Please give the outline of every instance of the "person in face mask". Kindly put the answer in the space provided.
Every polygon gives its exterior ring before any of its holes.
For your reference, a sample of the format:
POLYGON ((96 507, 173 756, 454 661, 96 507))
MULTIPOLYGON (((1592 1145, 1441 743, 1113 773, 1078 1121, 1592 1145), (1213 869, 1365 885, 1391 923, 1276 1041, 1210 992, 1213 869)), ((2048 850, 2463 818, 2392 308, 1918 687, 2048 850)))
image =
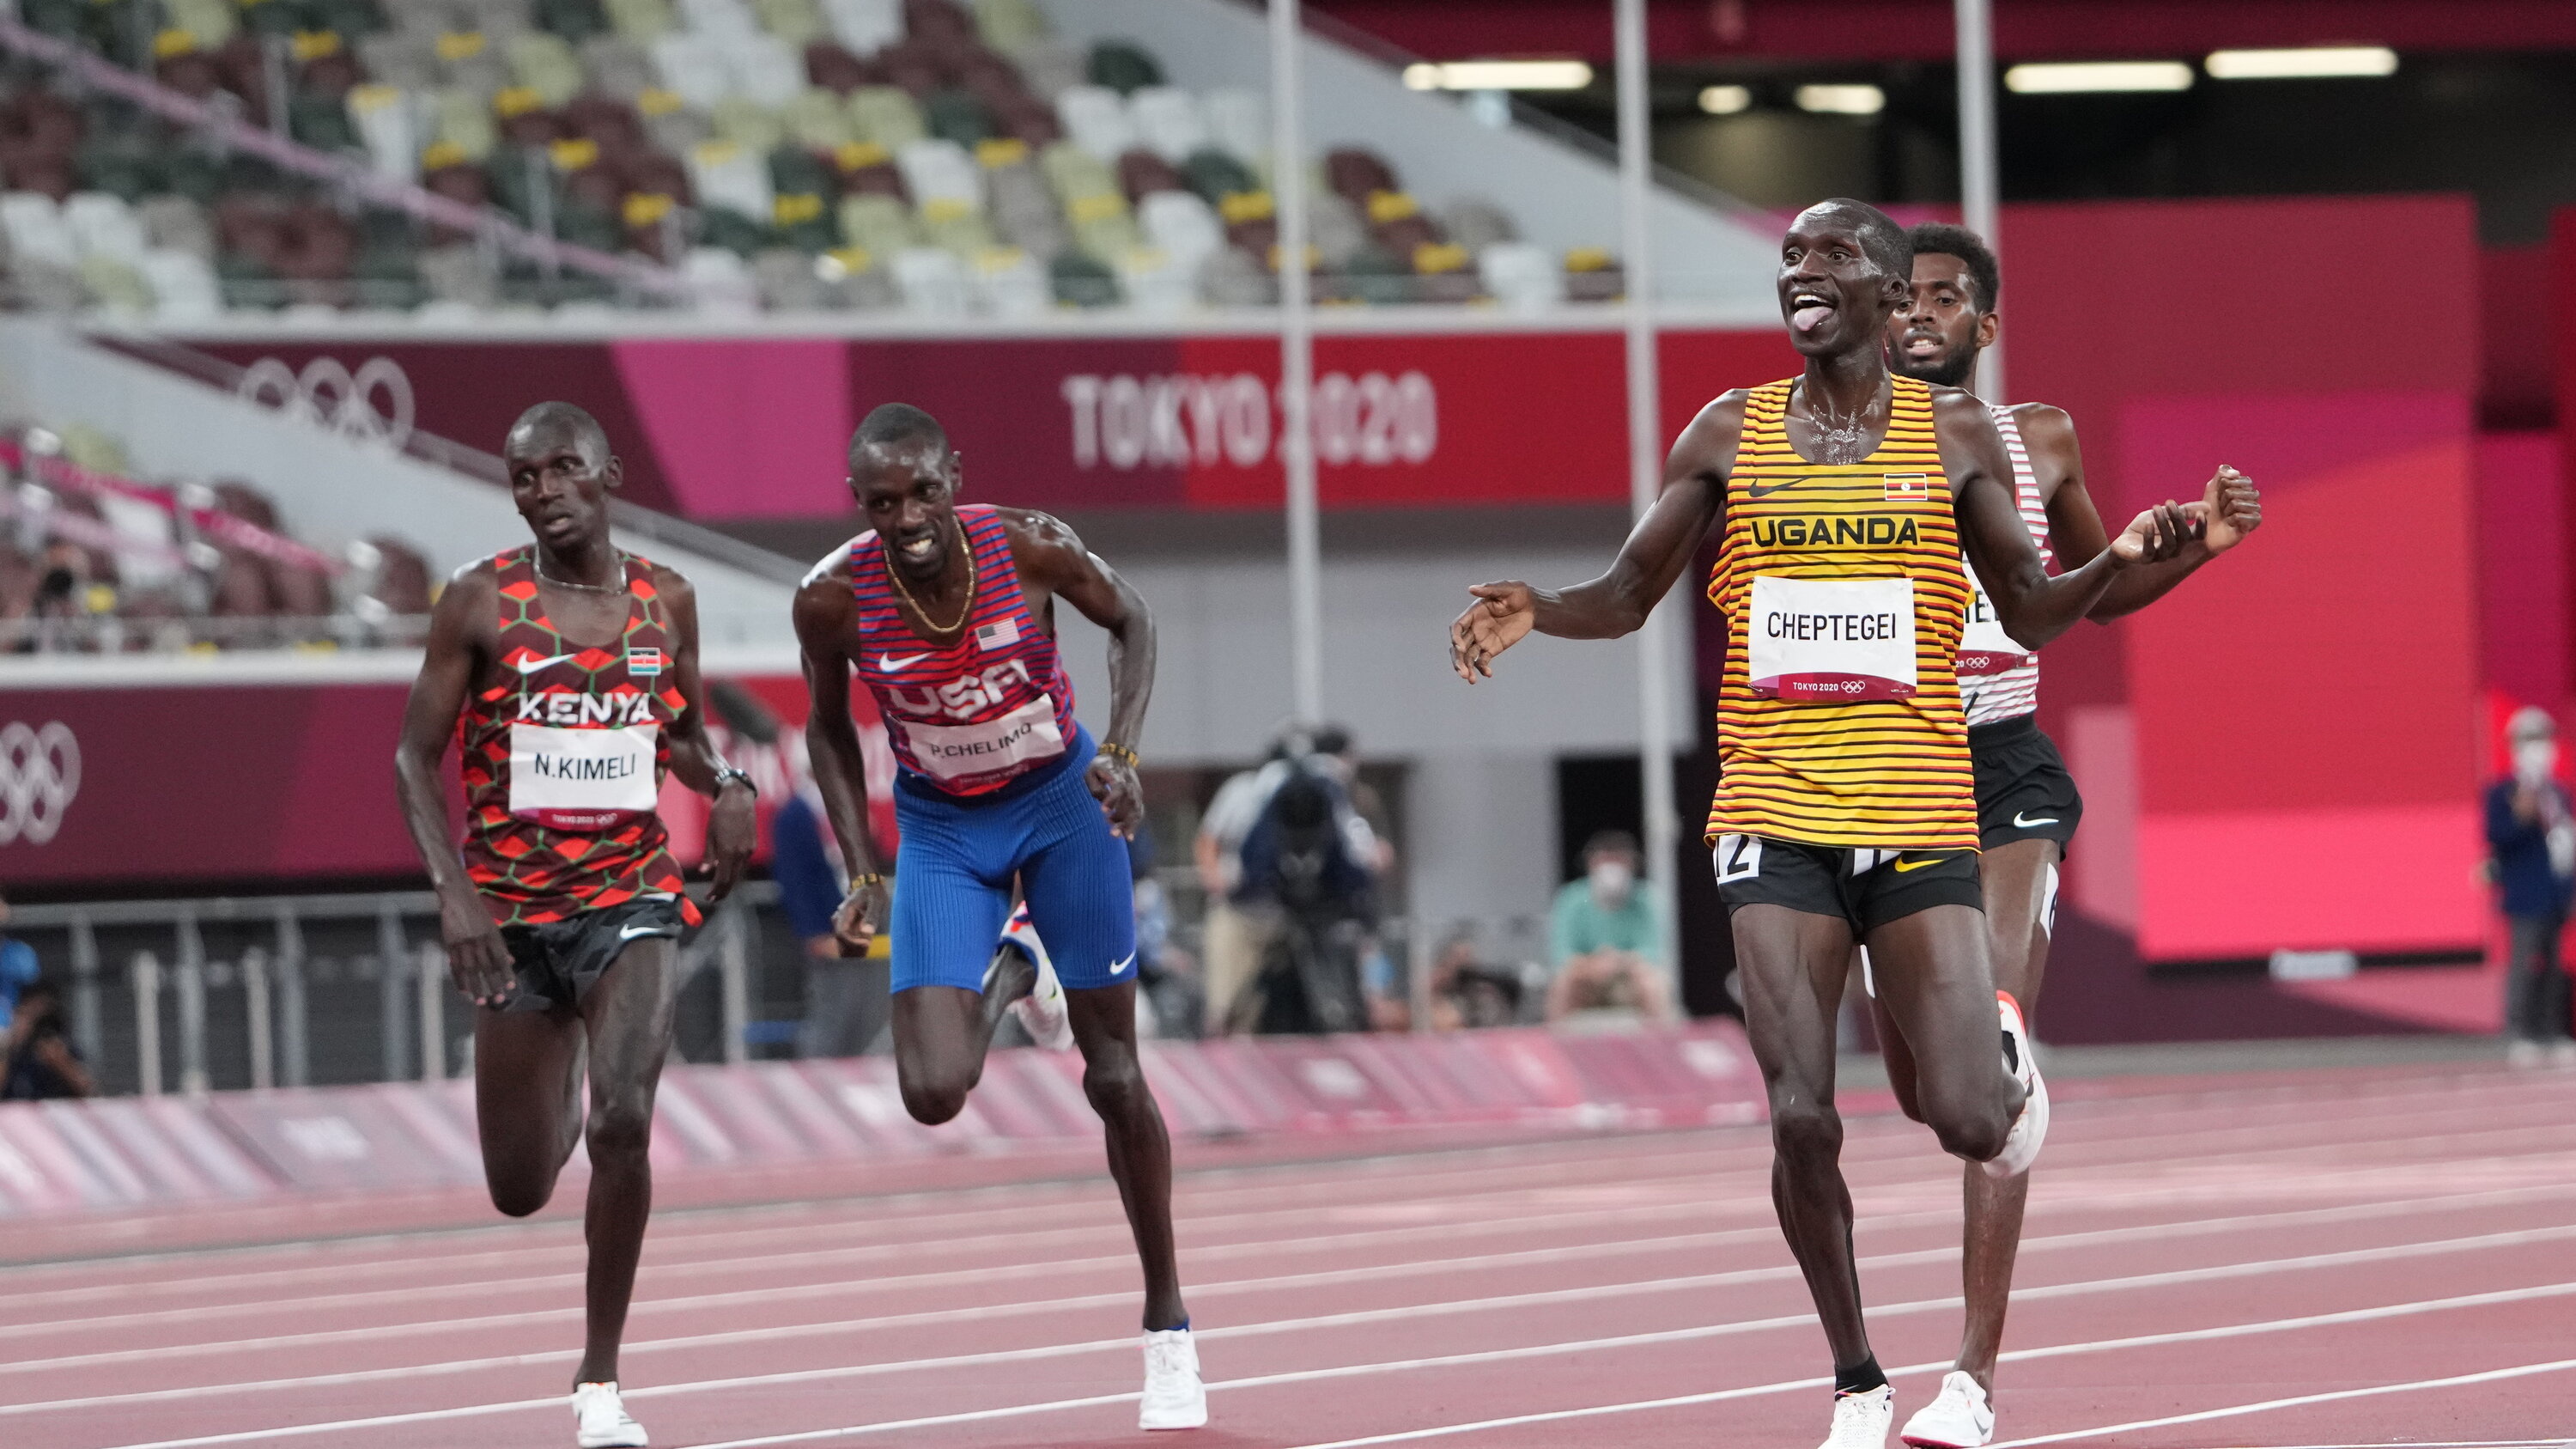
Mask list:
POLYGON ((1547 1019, 1557 1022, 1579 1014, 1614 1013, 1656 1022, 1671 1017, 1671 956, 1651 884, 1639 879, 1640 851, 1633 835, 1612 829, 1595 834, 1584 849, 1585 875, 1559 889, 1551 915, 1551 957, 1555 972, 1547 994, 1547 1019))
POLYGON ((2576 1041, 2570 1041, 2571 985, 2559 955, 2559 942, 2576 886, 2576 816, 2567 787, 2557 780, 2559 757, 2554 720, 2538 706, 2518 710, 2507 725, 2512 773, 2488 787, 2485 810, 2492 876, 2498 887, 2511 941, 2504 1008, 2509 1061, 2518 1066, 2576 1066, 2576 1041))

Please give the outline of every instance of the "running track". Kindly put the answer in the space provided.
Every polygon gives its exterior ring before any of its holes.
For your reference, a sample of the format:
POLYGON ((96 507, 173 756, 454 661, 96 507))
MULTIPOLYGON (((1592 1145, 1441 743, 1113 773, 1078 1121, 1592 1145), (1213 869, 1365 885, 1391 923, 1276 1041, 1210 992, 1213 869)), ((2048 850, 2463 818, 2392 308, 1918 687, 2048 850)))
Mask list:
MULTIPOLYGON (((1462 1449, 1814 1445, 1825 1427, 1824 1344, 1770 1216, 1762 1129, 1728 1128, 1187 1172, 1177 1188, 1183 1263, 1211 1390, 1212 1427, 1191 1436, 1134 1432, 1136 1270, 1105 1182, 1055 1182, 666 1213, 650 1238, 624 1366, 630 1406, 663 1446, 1296 1446, 1416 1443, 1462 1449)), ((2447 1066, 2068 1085, 2037 1177, 2002 1383, 2002 1443, 2105 1446, 2558 1445, 2576 1436, 2576 1075, 2447 1066)), ((365 1449, 569 1445, 564 1393, 579 1341, 579 1223, 542 1219, 474 1228, 101 1258, 0 1270, 0 1446, 43 1449, 250 1444, 365 1449)), ((1900 1418, 1929 1395, 1957 1334, 1957 1170, 1914 1125, 1884 1116, 1853 1120, 1845 1152, 1876 1347, 1898 1387, 1900 1418)))

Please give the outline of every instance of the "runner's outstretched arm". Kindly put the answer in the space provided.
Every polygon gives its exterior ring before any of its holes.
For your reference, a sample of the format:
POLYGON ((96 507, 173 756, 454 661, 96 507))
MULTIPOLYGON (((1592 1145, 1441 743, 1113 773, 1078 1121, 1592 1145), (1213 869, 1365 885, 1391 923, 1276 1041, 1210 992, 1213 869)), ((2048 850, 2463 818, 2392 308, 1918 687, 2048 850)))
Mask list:
POLYGON ((699 632, 694 587, 672 569, 656 568, 654 583, 669 612, 674 640, 673 683, 684 701, 668 729, 670 769, 686 786, 714 800, 707 831, 704 869, 711 877, 710 903, 723 900, 740 878, 757 842, 754 791, 729 767, 707 734, 699 667, 699 632))
POLYGON ((2169 502, 2140 514, 2122 535, 2081 567, 2050 577, 2018 510, 2008 455, 1985 404, 1963 390, 1939 389, 1934 398, 1936 438, 1954 499, 1954 513, 1965 552, 1992 599, 2007 634, 2028 649, 2040 648, 2086 617, 2121 573, 2140 564, 2153 564, 2178 556, 2188 537, 2189 521, 2179 505, 2169 502))
MULTIPOLYGON (((2231 467, 2221 466, 2206 485, 2202 499, 2184 507, 2195 528, 2180 554, 2173 559, 2128 570, 2115 581, 2087 617, 2103 623, 2133 613, 2162 597, 2204 564, 2235 546, 2262 523, 2261 495, 2252 481, 2231 467)), ((2016 410, 2016 418, 2047 505, 2051 541, 2064 568, 2081 567, 2107 547, 2107 535, 2086 485, 2080 449, 2071 419, 2061 408, 2033 404, 2016 410)))
POLYGON ((849 580, 829 563, 809 574, 794 600, 793 617, 810 704, 806 730, 810 768, 852 885, 834 919, 834 936, 844 957, 864 957, 875 931, 887 921, 890 896, 869 826, 865 760, 849 705, 852 664, 846 642, 851 636, 849 580))
POLYGON ((493 641, 489 633, 498 613, 492 573, 486 562, 458 571, 435 603, 423 666, 409 694, 395 758, 398 804, 440 904, 442 942, 457 989, 478 1005, 500 1005, 516 982, 510 954, 471 879, 450 831, 447 801, 439 766, 493 641))
POLYGON ((1616 638, 1635 631, 1687 566, 1710 530, 1720 522, 1748 394, 1738 388, 1707 404, 1679 438, 1668 455, 1659 496, 1625 541, 1605 574, 1561 591, 1542 590, 1517 580, 1470 586, 1477 600, 1454 621, 1449 635, 1452 669, 1469 684, 1491 676, 1492 660, 1532 631, 1569 638, 1616 638))
POLYGON ((1086 617, 1109 633, 1108 666, 1111 683, 1111 718, 1085 782, 1104 807, 1115 835, 1131 839, 1143 820, 1142 790, 1131 763, 1153 687, 1157 661, 1157 633, 1146 602, 1108 563, 1087 550, 1071 528, 1049 515, 1027 510, 1002 510, 1001 517, 1022 577, 1070 603, 1086 617))

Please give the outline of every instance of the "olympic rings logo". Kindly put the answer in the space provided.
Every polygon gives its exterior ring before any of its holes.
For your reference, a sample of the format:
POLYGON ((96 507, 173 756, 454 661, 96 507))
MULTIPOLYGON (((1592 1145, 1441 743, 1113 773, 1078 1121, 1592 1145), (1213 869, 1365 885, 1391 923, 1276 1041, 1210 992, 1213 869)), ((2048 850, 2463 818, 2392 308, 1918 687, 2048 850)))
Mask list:
POLYGON ((0 727, 0 846, 23 839, 32 844, 44 844, 54 838, 81 782, 81 754, 71 728, 56 720, 37 728, 16 721, 0 727))
POLYGON ((410 381, 399 365, 384 356, 371 357, 353 372, 335 357, 322 356, 309 361, 300 373, 273 357, 259 360, 244 371, 235 388, 240 398, 359 441, 379 442, 396 449, 404 448, 413 434, 417 402, 410 381))

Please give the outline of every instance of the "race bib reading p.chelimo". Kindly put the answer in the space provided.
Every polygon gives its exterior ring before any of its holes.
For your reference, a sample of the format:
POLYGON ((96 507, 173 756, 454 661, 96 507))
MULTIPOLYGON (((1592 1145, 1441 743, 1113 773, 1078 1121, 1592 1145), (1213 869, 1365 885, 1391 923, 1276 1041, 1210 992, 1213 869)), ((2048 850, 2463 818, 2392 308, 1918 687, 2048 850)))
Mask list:
POLYGON ((526 723, 512 724, 510 752, 510 809, 511 815, 557 829, 599 830, 655 808, 659 791, 655 772, 659 725, 647 722, 616 728, 564 728, 526 723))
POLYGON ((954 782, 1063 754, 1066 746, 1052 696, 1043 695, 1018 709, 989 720, 963 725, 937 725, 911 721, 900 722, 911 752, 924 771, 937 780, 954 782))
POLYGON ((1751 692, 1757 696, 1823 703, 1899 699, 1913 696, 1917 687, 1912 579, 1905 578, 1855 579, 1811 579, 1758 576, 1753 581, 1745 624, 1751 692))

